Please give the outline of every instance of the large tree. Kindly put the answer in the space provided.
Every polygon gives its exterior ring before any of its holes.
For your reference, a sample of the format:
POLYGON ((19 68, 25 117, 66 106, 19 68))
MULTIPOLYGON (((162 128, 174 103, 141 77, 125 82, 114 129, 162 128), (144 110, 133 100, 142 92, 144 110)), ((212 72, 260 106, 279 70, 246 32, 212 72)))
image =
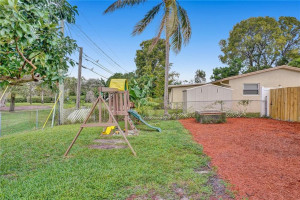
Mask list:
POLYGON ((197 69, 199 70, 196 70, 194 78, 194 82, 197 83, 202 83, 206 82, 206 74, 204 70, 203 70, 197 69))
MULTIPOLYGON (((135 35, 142 33, 148 25, 161 10, 163 10, 163 14, 161 20, 158 33, 153 43, 153 47, 157 43, 163 32, 165 33, 166 47, 165 72, 164 98, 164 111, 165 115, 168 115, 168 89, 169 67, 169 56, 170 46, 176 54, 181 50, 182 43, 187 44, 190 39, 191 35, 191 28, 189 19, 186 10, 180 6, 178 0, 164 0, 155 6, 146 14, 144 18, 137 23, 134 29, 132 34, 135 35), (169 42, 171 38, 171 43, 169 42)), ((128 6, 132 6, 146 2, 148 0, 118 0, 110 5, 103 13, 113 12, 117 9, 122 8, 128 6)))
POLYGON ((0 86, 9 85, 18 85, 29 82, 42 80, 51 86, 56 82, 63 77, 68 68, 68 60, 67 55, 72 53, 76 46, 75 41, 63 35, 59 30, 59 21, 64 20, 70 23, 74 23, 76 11, 76 7, 71 6, 67 1, 63 0, 0 0, 0 7, 1 12, 0 19, 0 86))
POLYGON ((242 70, 244 67, 239 59, 234 59, 234 60, 230 62, 229 66, 223 67, 217 67, 213 69, 213 73, 211 77, 209 78, 213 81, 219 80, 225 78, 232 76, 238 75, 238 74, 242 73, 242 70))
POLYGON ((280 17, 279 20, 269 17, 254 17, 242 21, 234 26, 227 40, 221 40, 220 44, 223 55, 220 55, 220 60, 226 64, 230 64, 235 59, 240 59, 247 68, 245 71, 253 71, 274 66, 280 64, 286 64, 294 58, 298 56, 300 51, 300 21, 293 17, 280 17))
POLYGON ((135 61, 137 69, 136 68, 136 73, 137 77, 141 77, 146 75, 154 79, 153 84, 154 88, 153 97, 162 97, 164 93, 164 87, 165 61, 165 57, 166 53, 165 48, 165 40, 161 39, 157 42, 157 43, 155 47, 150 51, 150 48, 152 48, 153 40, 151 40, 143 41, 140 45, 141 49, 137 50, 136 53, 135 61))

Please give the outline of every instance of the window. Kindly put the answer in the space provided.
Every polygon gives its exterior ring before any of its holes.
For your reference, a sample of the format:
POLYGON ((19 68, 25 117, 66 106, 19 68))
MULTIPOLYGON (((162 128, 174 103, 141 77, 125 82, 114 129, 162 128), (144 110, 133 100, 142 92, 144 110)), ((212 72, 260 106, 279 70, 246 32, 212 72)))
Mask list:
POLYGON ((259 93, 259 84, 244 84, 243 94, 246 95, 258 95, 259 93))

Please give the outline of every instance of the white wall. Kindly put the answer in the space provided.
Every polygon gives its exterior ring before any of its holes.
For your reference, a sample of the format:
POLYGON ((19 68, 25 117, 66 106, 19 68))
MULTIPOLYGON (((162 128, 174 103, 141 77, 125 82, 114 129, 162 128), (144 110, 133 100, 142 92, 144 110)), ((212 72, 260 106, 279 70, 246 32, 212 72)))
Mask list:
POLYGON ((186 90, 187 91, 183 94, 185 95, 183 99, 186 100, 184 110, 189 112, 193 112, 199 110, 222 110, 231 108, 232 92, 233 91, 229 88, 222 87, 210 84, 206 84, 208 85, 201 86, 186 90))

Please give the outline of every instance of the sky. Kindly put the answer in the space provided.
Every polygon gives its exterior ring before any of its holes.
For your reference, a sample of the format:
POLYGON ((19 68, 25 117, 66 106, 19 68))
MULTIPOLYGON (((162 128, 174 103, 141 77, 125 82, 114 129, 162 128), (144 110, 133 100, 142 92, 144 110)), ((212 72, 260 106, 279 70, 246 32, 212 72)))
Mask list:
MULTIPOLYGON (((157 0, 151 0, 143 4, 117 10, 115 12, 103 15, 103 11, 115 1, 105 0, 70 0, 70 4, 78 6, 79 15, 77 16, 75 25, 66 24, 65 29, 65 34, 76 40, 78 45, 83 48, 83 51, 86 56, 83 60, 83 66, 93 69, 96 73, 86 69, 82 69, 82 75, 86 78, 95 78, 108 77, 112 74, 118 72, 124 73, 134 71, 136 68, 134 60, 136 52, 140 47, 140 43, 145 40, 151 39, 157 34, 161 13, 156 17, 143 33, 137 36, 132 36, 131 33, 135 24, 144 17, 147 12, 161 1, 157 0), (92 61, 97 64, 92 64, 92 61)), ((213 68, 223 66, 218 57, 221 53, 219 43, 220 39, 227 39, 234 25, 241 21, 251 17, 266 16, 273 17, 277 19, 281 16, 290 16, 295 17, 300 21, 300 0, 288 1, 261 1, 257 0, 249 1, 229 1, 225 0, 215 1, 179 0, 180 5, 186 9, 191 22, 192 32, 192 36, 188 45, 184 46, 179 54, 170 53, 170 62, 173 63, 171 70, 180 73, 180 80, 192 80, 197 69, 201 69, 205 71, 208 82, 212 72, 213 68)), ((69 75, 77 77, 77 66, 69 69, 69 75)), ((78 60, 79 54, 77 52, 71 57, 75 60, 78 60)))

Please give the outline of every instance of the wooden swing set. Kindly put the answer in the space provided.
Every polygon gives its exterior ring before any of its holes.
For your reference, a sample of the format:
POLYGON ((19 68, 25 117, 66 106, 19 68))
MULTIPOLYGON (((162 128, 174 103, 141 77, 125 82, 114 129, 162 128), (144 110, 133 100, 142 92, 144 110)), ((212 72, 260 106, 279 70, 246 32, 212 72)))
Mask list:
POLYGON ((99 87, 99 96, 93 105, 90 111, 80 128, 64 155, 67 156, 72 147, 76 141, 82 130, 86 127, 105 127, 116 126, 119 130, 123 137, 125 141, 131 150, 134 156, 136 156, 136 153, 127 139, 128 133, 128 123, 130 126, 131 130, 133 130, 135 134, 138 134, 138 130, 137 130, 129 116, 128 112, 130 108, 129 91, 124 89, 124 91, 114 88, 103 87, 99 87), (99 123, 87 123, 97 105, 99 109, 99 123), (122 130, 117 120, 116 121, 116 116, 124 116, 125 127, 125 131, 122 130), (103 122, 103 114, 102 109, 103 111, 102 104, 107 109, 109 118, 107 122, 103 122), (107 93, 108 101, 108 105, 103 97, 107 93))

